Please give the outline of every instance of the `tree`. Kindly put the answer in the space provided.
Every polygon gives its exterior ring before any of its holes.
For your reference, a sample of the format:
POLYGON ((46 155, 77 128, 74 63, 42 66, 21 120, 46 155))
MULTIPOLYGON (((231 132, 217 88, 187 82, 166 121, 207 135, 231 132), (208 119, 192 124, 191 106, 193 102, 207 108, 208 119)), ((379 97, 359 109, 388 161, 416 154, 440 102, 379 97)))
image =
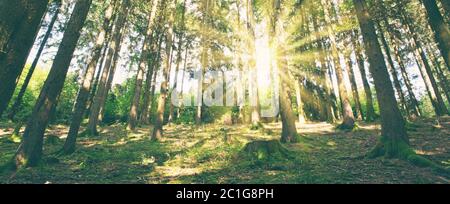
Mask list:
POLYGON ((411 22, 403 9, 401 12, 401 18, 405 25, 405 29, 410 37, 411 38, 410 42, 410 46, 414 49, 414 53, 417 60, 417 64, 419 65, 419 70, 423 80, 424 80, 426 86, 427 92, 429 96, 437 116, 442 116, 449 113, 445 105, 442 97, 439 91, 438 86, 433 74, 431 66, 425 53, 422 44, 419 39, 411 22))
POLYGON ((368 81, 368 77, 366 71, 365 60, 363 54, 364 50, 358 39, 354 39, 354 43, 356 47, 356 57, 358 66, 361 76, 362 82, 363 80, 363 85, 365 93, 366 103, 366 113, 365 120, 370 122, 375 120, 376 116, 373 103, 373 96, 372 91, 370 85, 368 81))
POLYGON ((248 65, 248 70, 250 71, 251 77, 249 81, 250 97, 252 101, 251 108, 252 108, 251 113, 251 120, 253 126, 257 127, 259 122, 261 118, 260 113, 260 107, 259 92, 257 84, 258 82, 258 75, 256 67, 256 56, 255 51, 256 53, 255 40, 256 40, 255 33, 255 19, 254 15, 253 6, 254 5, 253 0, 247 0, 246 5, 246 18, 247 16, 246 28, 249 36, 248 45, 247 52, 248 50, 249 58, 247 63, 248 65))
POLYGON ((17 112, 22 102, 26 90, 33 75, 35 69, 44 50, 48 40, 50 38, 54 25, 56 22, 58 18, 61 8, 62 4, 61 1, 55 1, 54 4, 54 8, 53 15, 49 24, 48 25, 47 30, 45 34, 42 39, 40 46, 33 61, 19 92, 15 101, 11 108, 11 110, 8 116, 9 120, 14 120, 15 115, 17 112))
POLYGON ((378 156, 385 155, 391 157, 398 157, 402 158, 409 155, 404 155, 409 147, 409 140, 405 126, 405 122, 401 114, 396 101, 394 91, 392 87, 388 71, 375 30, 375 26, 368 9, 365 0, 353 0, 363 37, 367 57, 370 64, 369 69, 373 77, 379 105, 380 105, 381 125, 382 125, 381 136, 382 138, 373 151, 371 156, 378 156))
POLYGON ((334 24, 331 19, 331 14, 330 10, 332 6, 331 2, 324 0, 322 0, 322 5, 325 15, 325 19, 329 26, 327 30, 328 36, 330 40, 332 57, 334 61, 334 67, 336 71, 336 76, 338 84, 339 95, 341 99, 342 112, 343 116, 343 122, 339 127, 342 129, 353 129, 355 125, 355 120, 352 108, 349 101, 347 92, 344 80, 343 70, 340 61, 339 54, 337 46, 337 41, 335 31, 336 29, 334 24))
POLYGON ((94 97, 93 104, 90 109, 89 120, 87 127, 87 133, 91 135, 98 135, 97 127, 100 117, 100 109, 104 104, 108 95, 109 87, 107 87, 108 81, 108 76, 113 77, 115 73, 114 67, 117 61, 118 56, 118 52, 120 52, 124 30, 124 26, 129 13, 130 7, 130 0, 123 0, 121 5, 121 9, 118 16, 112 36, 112 40, 108 50, 107 57, 104 68, 102 72, 97 92, 94 97))
MULTIPOLYGON (((152 140, 156 141, 161 139, 163 134, 163 130, 164 114, 166 103, 168 95, 169 81, 169 76, 171 68, 171 57, 173 41, 172 42, 173 34, 173 27, 175 14, 176 10, 175 9, 175 5, 176 1, 172 2, 169 2, 169 5, 167 7, 169 14, 168 21, 167 19, 168 28, 166 36, 166 57, 163 70, 163 80, 161 85, 160 94, 158 101, 158 105, 155 119, 154 128, 151 137, 152 140)), ((163 4, 165 5, 165 0, 163 0, 164 2, 163 4)), ((168 0, 171 1, 173 0, 168 0)))
POLYGON ((48 0, 36 1, 30 1, 24 0, 12 1, 1 0, 0 4, 0 80, 2 84, 0 90, 0 117, 6 109, 16 87, 17 81, 25 65, 27 58, 32 47, 40 27, 41 20, 45 13, 48 4, 48 0))
POLYGON ((63 37, 49 74, 40 94, 29 120, 28 121, 23 136, 23 140, 15 156, 16 166, 34 166, 38 164, 42 156, 43 137, 51 115, 55 108, 57 103, 57 99, 60 94, 64 84, 72 57, 78 41, 82 29, 91 5, 92 0, 79 0, 76 4, 67 26, 63 37))
MULTIPOLYGON (((142 49, 140 61, 138 67, 138 71, 136 75, 136 81, 134 93, 129 114, 128 129, 131 130, 135 130, 138 120, 138 110, 139 104, 141 97, 142 86, 145 73, 146 64, 149 57, 150 46, 152 38, 156 14, 160 1, 161 1, 162 5, 165 1, 166 0, 153 0, 150 13, 148 15, 148 21, 144 40, 142 49)), ((159 8, 164 8, 163 5, 159 8)))
POLYGON ((96 40, 91 60, 88 65, 86 69, 84 78, 77 97, 73 113, 68 135, 62 151, 66 154, 74 153, 72 152, 75 151, 76 141, 81 123, 83 119, 89 97, 90 92, 92 88, 95 72, 98 62, 101 56, 101 52, 104 44, 110 33, 110 24, 114 13, 117 0, 112 0, 107 7, 105 11, 105 15, 103 23, 96 40))
MULTIPOLYGON (((433 30, 435 39, 437 42, 442 55, 444 59, 448 69, 450 70, 450 30, 449 25, 445 23, 443 18, 436 3, 436 0, 421 0, 423 3, 427 12, 428 16, 429 23, 433 30)), ((448 1, 443 1, 443 5, 449 4, 448 1)))

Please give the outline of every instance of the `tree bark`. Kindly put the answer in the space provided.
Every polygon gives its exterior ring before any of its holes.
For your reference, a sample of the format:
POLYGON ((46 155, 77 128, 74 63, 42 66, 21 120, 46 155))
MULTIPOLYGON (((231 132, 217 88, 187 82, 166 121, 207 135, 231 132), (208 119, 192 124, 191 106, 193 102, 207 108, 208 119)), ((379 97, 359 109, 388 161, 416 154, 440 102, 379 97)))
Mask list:
MULTIPOLYGON (((137 124, 139 103, 140 101, 143 81, 145 73, 145 68, 147 65, 146 63, 149 57, 149 50, 150 52, 149 42, 152 38, 152 34, 157 10, 160 0, 153 0, 151 14, 150 12, 146 30, 146 34, 143 46, 139 65, 138 70, 136 77, 136 82, 134 91, 134 95, 132 101, 129 115, 128 128, 130 130, 135 130, 137 124)), ((161 1, 164 2, 164 0, 161 1)), ((160 7, 163 8, 165 7, 160 7)))
POLYGON ((364 41, 365 49, 370 65, 370 71, 374 79, 374 82, 380 109, 381 121, 381 135, 382 139, 370 156, 380 156, 383 154, 392 157, 403 157, 405 147, 409 147, 409 141, 405 126, 405 122, 398 107, 394 91, 392 87, 388 71, 378 39, 375 29, 375 26, 367 9, 365 0, 353 0, 364 41))
POLYGON ((407 72, 406 67, 400 54, 399 48, 397 40, 393 34, 394 31, 392 29, 386 18, 385 17, 384 22, 386 25, 388 32, 389 37, 391 41, 393 48, 394 55, 399 65, 402 76, 405 82, 405 85, 408 91, 408 94, 410 98, 412 107, 412 112, 413 110, 411 117, 415 118, 413 117, 421 116, 421 111, 419 105, 419 103, 414 93, 412 85, 407 72))
POLYGON ((97 37, 91 60, 86 68, 86 72, 85 77, 81 86, 76 100, 75 105, 67 138, 64 145, 63 150, 62 148, 63 153, 68 154, 75 152, 76 141, 83 117, 86 110, 87 101, 88 101, 94 78, 95 74, 95 70, 97 66, 99 60, 101 56, 101 52, 105 43, 105 41, 108 37, 110 33, 110 24, 114 13, 116 0, 113 0, 105 10, 105 15, 102 27, 97 37))
POLYGON ((346 129, 353 129, 355 125, 355 120, 352 108, 349 101, 347 91, 344 80, 343 73, 339 58, 339 53, 337 47, 337 42, 335 32, 335 26, 331 19, 331 12, 329 11, 332 3, 325 0, 322 0, 322 4, 325 15, 325 19, 328 25, 329 25, 327 30, 329 39, 330 39, 331 47, 332 58, 334 62, 338 84, 339 93, 341 100, 343 119, 343 121, 339 128, 346 129))
POLYGON ((346 61, 347 69, 347 73, 349 78, 352 91, 353 101, 354 99, 355 105, 355 114, 356 120, 362 121, 361 120, 363 119, 362 110, 362 109, 359 97, 359 93, 354 72, 351 60, 351 56, 349 55, 352 53, 347 53, 346 61))
POLYGON ((354 39, 354 43, 357 48, 356 49, 356 57, 358 65, 359 70, 361 75, 361 78, 363 82, 364 92, 365 90, 366 104, 366 113, 365 120, 369 122, 374 121, 376 117, 376 116, 373 103, 373 96, 372 91, 370 85, 368 81, 368 78, 365 67, 365 60, 363 54, 363 49, 359 41, 360 40, 354 39))
POLYGON ((28 56, 37 35, 43 17, 47 8, 48 0, 35 1, 23 0, 10 1, 6 2, 4 0, 0 3, 5 4, 0 6, 0 80, 1 84, 0 89, 0 117, 6 109, 12 97, 21 73, 25 65, 28 56))
POLYGON ((55 58, 49 74, 37 101, 26 127, 23 136, 23 140, 15 156, 16 166, 22 166, 24 165, 31 166, 37 165, 42 156, 42 149, 44 133, 53 110, 56 105, 56 101, 62 90, 72 57, 79 38, 81 29, 82 29, 88 13, 92 0, 79 0, 76 4, 70 19, 68 23, 62 40, 55 58))
POLYGON ((32 63, 31 67, 29 68, 28 72, 19 92, 15 101, 8 116, 9 120, 14 120, 14 118, 19 108, 22 103, 23 97, 24 96, 30 81, 36 68, 43 51, 47 42, 51 35, 51 33, 60 13, 62 3, 60 1, 56 1, 58 2, 55 2, 55 9, 51 20, 49 24, 46 32, 43 38, 42 39, 40 46, 32 63))
POLYGON ((402 11, 401 15, 403 22, 405 22, 406 30, 409 36, 411 36, 410 42, 410 46, 414 49, 414 53, 416 56, 419 67, 420 72, 423 79, 425 83, 428 93, 437 116, 442 116, 449 113, 445 105, 442 97, 439 92, 438 86, 432 72, 431 67, 428 61, 421 44, 416 34, 415 35, 415 30, 410 21, 404 12, 406 11, 402 11))
MULTIPOLYGON (((179 32, 180 32, 179 36, 178 37, 178 45, 177 56, 175 73, 175 77, 173 89, 170 91, 174 91, 178 92, 178 76, 180 67, 182 60, 182 47, 184 43, 184 39, 185 25, 185 21, 186 1, 188 0, 184 0, 183 6, 182 17, 182 18, 180 22, 181 27, 179 32)), ((172 122, 175 117, 177 117, 177 115, 175 115, 174 108, 174 104, 170 103, 169 113, 169 117, 168 122, 172 122)), ((187 41, 186 44, 187 45, 187 41)), ((187 50, 187 46, 186 47, 187 50)))
POLYGON ((247 0, 246 5, 246 18, 247 16, 246 28, 249 35, 248 43, 247 48, 249 55, 250 59, 248 59, 247 66, 248 64, 248 69, 251 73, 249 83, 249 92, 251 104, 251 117, 252 125, 256 127, 259 123, 261 119, 260 112, 260 102, 259 98, 258 79, 258 74, 256 64, 256 48, 255 44, 256 39, 255 32, 255 18, 253 8, 253 0, 247 0))
POLYGON ((90 110, 89 117, 89 121, 87 127, 86 132, 91 135, 98 135, 97 126, 101 118, 100 113, 101 107, 105 104, 108 94, 109 87, 108 86, 109 77, 113 77, 115 73, 115 68, 119 52, 120 52, 122 42, 122 38, 124 31, 124 26, 129 14, 130 6, 130 0, 123 0, 122 3, 120 12, 114 29, 111 43, 107 52, 107 57, 104 68, 102 72, 100 80, 98 86, 97 92, 94 97, 93 103, 90 110))
POLYGON ((175 15, 176 10, 175 3, 176 1, 172 2, 169 2, 168 9, 170 13, 168 14, 170 15, 167 23, 168 27, 166 39, 166 54, 165 65, 163 69, 163 80, 161 84, 160 95, 158 101, 158 106, 157 110, 154 124, 154 128, 151 136, 151 140, 156 141, 162 139, 163 133, 164 113, 167 99, 168 95, 169 81, 171 66, 171 58, 173 39, 173 26, 175 15))
MULTIPOLYGON (((442 55, 444 59, 448 69, 450 70, 450 29, 448 25, 444 21, 444 19, 441 14, 437 5, 436 0, 422 0, 423 5, 424 5, 428 15, 428 21, 431 27, 434 32, 434 36, 442 55)), ((444 7, 448 7, 448 0, 442 2, 444 7)))
POLYGON ((306 122, 303 108, 303 104, 301 94, 301 80, 299 79, 294 79, 295 81, 296 100, 297 104, 298 114, 298 119, 300 124, 304 124, 306 122))
POLYGON ((402 108, 406 111, 409 116, 410 114, 409 110, 410 111, 407 106, 404 93, 403 93, 400 81, 391 55, 391 51, 389 45, 386 40, 383 29, 382 28, 380 24, 378 22, 377 26, 379 31, 380 37, 381 43, 382 41, 383 48, 385 52, 388 63, 388 69, 390 70, 392 78, 393 78, 393 83, 394 87, 397 92, 400 102, 402 108))

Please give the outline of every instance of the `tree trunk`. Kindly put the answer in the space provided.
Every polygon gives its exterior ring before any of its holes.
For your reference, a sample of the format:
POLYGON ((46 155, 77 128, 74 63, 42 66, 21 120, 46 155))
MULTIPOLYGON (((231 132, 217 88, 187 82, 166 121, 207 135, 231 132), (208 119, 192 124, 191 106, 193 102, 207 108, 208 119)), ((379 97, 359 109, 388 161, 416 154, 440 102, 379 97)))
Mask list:
POLYGON ((300 124, 304 124, 306 122, 303 108, 303 104, 301 94, 301 79, 294 79, 295 81, 296 100, 297 103, 298 115, 299 122, 300 124))
MULTIPOLYGON (((90 110, 93 104, 92 104, 98 89, 99 88, 100 78, 105 71, 109 71, 109 67, 105 66, 104 67, 105 59, 105 58, 109 57, 107 51, 109 48, 109 46, 111 39, 108 38, 105 42, 101 52, 101 57, 97 66, 96 71, 97 71, 95 77, 94 82, 92 86, 92 91, 91 89, 89 99, 86 106, 86 114, 90 115, 90 110)), ((113 26, 113 24, 109 25, 111 26, 113 26)), ((112 27, 111 28, 108 29, 112 29, 112 27)))
POLYGON ((393 53, 396 58, 399 65, 402 76, 405 82, 405 85, 408 91, 409 96, 411 101, 412 109, 412 113, 411 117, 415 118, 413 117, 421 116, 421 111, 419 105, 419 103, 414 93, 412 85, 407 72, 406 67, 399 52, 399 47, 397 43, 398 43, 393 33, 394 32, 390 26, 390 25, 385 17, 384 22, 386 25, 388 32, 388 34, 392 44, 394 53, 393 53))
POLYGON ((85 77, 81 86, 76 100, 75 105, 67 138, 63 148, 63 153, 68 154, 75 152, 76 141, 83 117, 86 110, 87 101, 88 101, 94 78, 95 74, 95 70, 97 66, 99 60, 101 56, 101 52, 106 40, 110 33, 110 24, 114 13, 116 0, 113 0, 105 10, 105 15, 103 24, 101 29, 97 37, 91 60, 86 68, 86 72, 85 77))
POLYGON ((354 72, 351 60, 351 56, 349 55, 352 53, 347 53, 346 61, 347 69, 347 73, 350 81, 352 92, 353 99, 355 103, 355 110, 356 116, 355 114, 356 119, 360 121, 363 119, 362 110, 362 109, 359 97, 359 93, 354 72))
POLYGON ((355 46, 357 46, 356 51, 356 58, 358 63, 358 67, 360 72, 362 81, 363 81, 363 85, 365 93, 366 101, 366 115, 365 120, 369 122, 374 121, 376 117, 375 111, 374 109, 373 100, 372 95, 373 97, 372 91, 370 85, 368 81, 368 77, 366 73, 365 65, 365 61, 363 55, 363 49, 359 41, 355 37, 354 42, 355 46))
MULTIPOLYGON (((449 25, 445 23, 443 18, 436 3, 436 0, 422 0, 422 2, 425 7, 427 11, 429 23, 431 27, 434 32, 434 36, 448 69, 450 70, 450 30, 449 25)), ((443 1, 444 9, 447 5, 448 8, 448 0, 443 1)))
POLYGON ((12 97, 21 73, 25 65, 28 56, 39 30, 40 24, 48 5, 48 0, 35 1, 21 0, 1 2, 6 5, 0 5, 0 80, 1 84, 0 89, 0 117, 6 109, 12 97))
POLYGON ((18 95, 12 107, 11 106, 11 111, 8 116, 9 120, 14 120, 14 118, 19 108, 22 103, 23 97, 24 96, 35 69, 36 68, 43 51, 47 42, 50 37, 54 25, 58 18, 61 8, 62 3, 58 1, 56 2, 55 3, 55 9, 51 20, 49 24, 46 32, 43 38, 39 48, 34 59, 30 68, 29 69, 25 79, 22 85, 18 95))
POLYGON ((416 35, 414 28, 406 15, 403 10, 401 17, 405 24, 408 35, 412 36, 410 42, 411 47, 413 48, 416 56, 419 67, 420 72, 424 81, 430 98, 435 111, 437 116, 442 116, 449 113, 443 101, 443 99, 439 92, 438 86, 432 72, 431 67, 428 61, 421 44, 416 35))
POLYGON ((330 11, 332 2, 325 1, 327 0, 322 0, 322 4, 325 15, 325 19, 328 25, 329 25, 327 30, 329 39, 330 39, 331 47, 332 58, 334 62, 338 84, 339 93, 341 100, 343 118, 343 122, 340 126, 340 128, 345 129, 353 129, 355 125, 355 120, 350 102, 348 98, 347 90, 345 84, 343 75, 343 71, 340 63, 338 50, 337 47, 337 42, 335 34, 335 24, 331 20, 331 13, 330 11))
POLYGON ((101 118, 100 113, 101 107, 105 104, 108 94, 109 87, 108 86, 109 77, 113 78, 115 72, 115 68, 119 52, 120 52, 122 42, 122 38, 124 31, 124 26, 129 14, 130 6, 130 0, 123 0, 122 3, 120 12, 114 29, 109 48, 107 52, 107 57, 105 63, 98 86, 98 90, 94 97, 93 103, 90 110, 89 116, 89 120, 86 131, 90 135, 98 135, 97 126, 101 118))
POLYGON ((160 67, 161 54, 162 48, 163 35, 161 33, 158 42, 157 49, 155 52, 155 56, 153 64, 153 73, 149 86, 150 84, 149 90, 148 97, 144 98, 144 106, 145 108, 141 111, 143 111, 141 115, 141 121, 144 121, 144 124, 150 122, 150 115, 153 104, 156 86, 156 80, 158 71, 160 67))
POLYGON ((433 49, 429 44, 427 47, 427 52, 430 53, 432 62, 433 62, 435 70, 434 70, 438 77, 441 89, 443 90, 445 97, 446 95, 447 102, 449 102, 450 104, 450 87, 447 78, 441 68, 441 64, 439 62, 437 57, 433 51, 431 50, 433 49))
POLYGON ((25 165, 32 166, 37 165, 42 156, 42 149, 44 133, 49 121, 49 117, 52 113, 52 108, 56 106, 56 99, 61 93, 71 60, 79 38, 91 4, 93 0, 79 0, 76 4, 68 24, 51 69, 28 122, 23 135, 23 140, 15 156, 16 165, 21 166, 25 165))
MULTIPOLYGON (((280 114, 282 122, 282 129, 281 142, 286 143, 294 143, 298 142, 298 136, 295 121, 295 116, 291 106, 292 104, 291 99, 288 94, 289 90, 289 75, 285 74, 290 70, 287 70, 287 63, 286 59, 279 59, 279 70, 278 71, 280 79, 280 94, 279 98, 280 104, 280 114)), ((278 49, 282 49, 281 47, 278 49)))
MULTIPOLYGON (((139 65, 138 70, 136 77, 136 82, 134 91, 134 95, 132 101, 129 115, 128 128, 130 130, 135 130, 136 126, 137 126, 138 110, 141 95, 143 80, 145 74, 145 70, 147 59, 148 61, 150 47, 149 46, 149 42, 152 37, 153 27, 155 20, 156 13, 158 6, 160 0, 153 0, 151 13, 149 15, 148 23, 147 25, 146 34, 143 46, 139 65)), ((160 7, 163 8, 165 7, 160 7)))
POLYGON ((171 66, 171 57, 173 41, 173 26, 175 15, 176 10, 175 3, 176 1, 172 2, 169 2, 168 9, 170 15, 167 23, 168 27, 166 38, 166 54, 165 65, 163 69, 163 80, 161 84, 160 95, 158 101, 158 106, 154 124, 154 128, 151 136, 151 140, 156 141, 162 139, 163 133, 164 114, 165 110, 168 93, 169 84, 170 80, 169 81, 171 66))
POLYGON ((383 54, 376 34, 375 27, 368 10, 366 6, 365 0, 353 0, 363 37, 367 57, 370 64, 370 71, 373 77, 380 109, 381 121, 381 135, 382 139, 370 156, 375 156, 386 155, 392 157, 396 156, 401 157, 406 156, 400 154, 405 154, 404 149, 409 147, 409 141, 405 126, 405 122, 398 107, 394 91, 392 87, 387 67, 383 57, 383 54))
MULTIPOLYGON (((187 62, 189 47, 187 43, 186 46, 184 58, 183 72, 181 84, 181 90, 179 94, 179 98, 183 98, 184 91, 184 87, 185 77, 187 69, 187 62)), ((180 100, 179 104, 179 108, 177 110, 177 117, 178 119, 181 115, 181 111, 184 103, 180 100)))
POLYGON ((246 0, 246 15, 247 19, 246 23, 246 27, 249 37, 247 47, 248 52, 250 58, 247 63, 249 72, 251 77, 249 81, 249 91, 251 110, 251 120, 253 126, 258 126, 261 119, 260 112, 260 105, 258 85, 258 76, 256 64, 256 48, 255 44, 256 39, 255 32, 255 18, 253 8, 253 0, 246 0))
POLYGON ((450 1, 446 0, 441 0, 441 3, 445 11, 447 16, 450 16, 450 1))
POLYGON ((396 91, 400 100, 401 107, 406 111, 409 116, 411 114, 410 113, 406 102, 404 93, 403 93, 400 81, 398 77, 398 74, 395 67, 394 62, 391 55, 391 51, 385 37, 384 32, 380 24, 378 22, 377 26, 379 31, 380 37, 381 43, 382 41, 383 48, 385 52, 388 63, 388 69, 390 70, 392 78, 393 78, 393 84, 396 91))
MULTIPOLYGON (((184 39, 185 25, 184 27, 185 22, 186 0, 184 0, 183 6, 182 17, 181 22, 180 20, 180 25, 182 25, 179 36, 177 37, 179 38, 178 43, 177 57, 175 73, 175 77, 173 89, 170 91, 174 91, 178 92, 178 76, 182 59, 182 47, 184 43, 184 39)), ((175 115, 174 108, 174 104, 170 102, 169 118, 169 122, 172 122, 175 117, 177 117, 177 115, 175 115)), ((186 44, 187 45, 187 41, 186 44)), ((187 50, 187 46, 186 47, 187 50)))

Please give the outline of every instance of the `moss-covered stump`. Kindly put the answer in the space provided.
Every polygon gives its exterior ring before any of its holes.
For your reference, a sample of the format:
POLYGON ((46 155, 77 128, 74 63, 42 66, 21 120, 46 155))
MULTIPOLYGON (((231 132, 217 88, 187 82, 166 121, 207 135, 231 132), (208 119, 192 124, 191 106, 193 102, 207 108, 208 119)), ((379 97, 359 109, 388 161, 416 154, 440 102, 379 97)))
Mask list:
POLYGON ((241 156, 243 156, 250 159, 265 160, 280 160, 289 159, 293 158, 290 151, 284 147, 282 145, 278 140, 273 140, 269 141, 256 141, 248 143, 244 148, 241 153, 241 156))

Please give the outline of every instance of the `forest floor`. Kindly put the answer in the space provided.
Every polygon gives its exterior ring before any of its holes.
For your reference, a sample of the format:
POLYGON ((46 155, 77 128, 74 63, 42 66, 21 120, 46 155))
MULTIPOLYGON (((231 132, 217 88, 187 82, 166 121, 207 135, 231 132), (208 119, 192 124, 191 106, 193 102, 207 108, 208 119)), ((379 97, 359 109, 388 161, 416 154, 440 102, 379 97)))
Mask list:
MULTIPOLYGON (((73 155, 63 156, 52 155, 61 148, 68 130, 67 126, 51 126, 48 131, 44 146, 44 161, 38 167, 21 169, 14 173, 5 171, 0 174, 0 183, 144 183, 148 184, 165 183, 334 183, 450 183, 450 176, 433 171, 429 168, 420 168, 402 160, 381 158, 375 159, 367 159, 360 157, 369 151, 377 143, 380 126, 376 124, 360 123, 358 129, 352 132, 344 132, 335 130, 334 126, 326 123, 312 123, 299 126, 298 130, 303 138, 300 144, 284 145, 293 157, 287 158, 277 157, 260 160, 243 156, 242 151, 247 143, 254 141, 280 139, 281 124, 264 124, 264 129, 252 130, 247 126, 223 126, 215 124, 199 126, 175 125, 165 126, 165 139, 160 142, 149 142, 149 127, 143 127, 132 133, 126 131, 123 125, 104 127, 99 137, 79 137, 77 150, 73 155)), ((412 145, 417 153, 445 167, 450 168, 450 116, 443 119, 439 127, 433 119, 421 119, 407 125, 412 145)), ((13 156, 19 144, 11 139, 14 125, 3 121, 0 125, 0 165, 6 164, 13 156)))

